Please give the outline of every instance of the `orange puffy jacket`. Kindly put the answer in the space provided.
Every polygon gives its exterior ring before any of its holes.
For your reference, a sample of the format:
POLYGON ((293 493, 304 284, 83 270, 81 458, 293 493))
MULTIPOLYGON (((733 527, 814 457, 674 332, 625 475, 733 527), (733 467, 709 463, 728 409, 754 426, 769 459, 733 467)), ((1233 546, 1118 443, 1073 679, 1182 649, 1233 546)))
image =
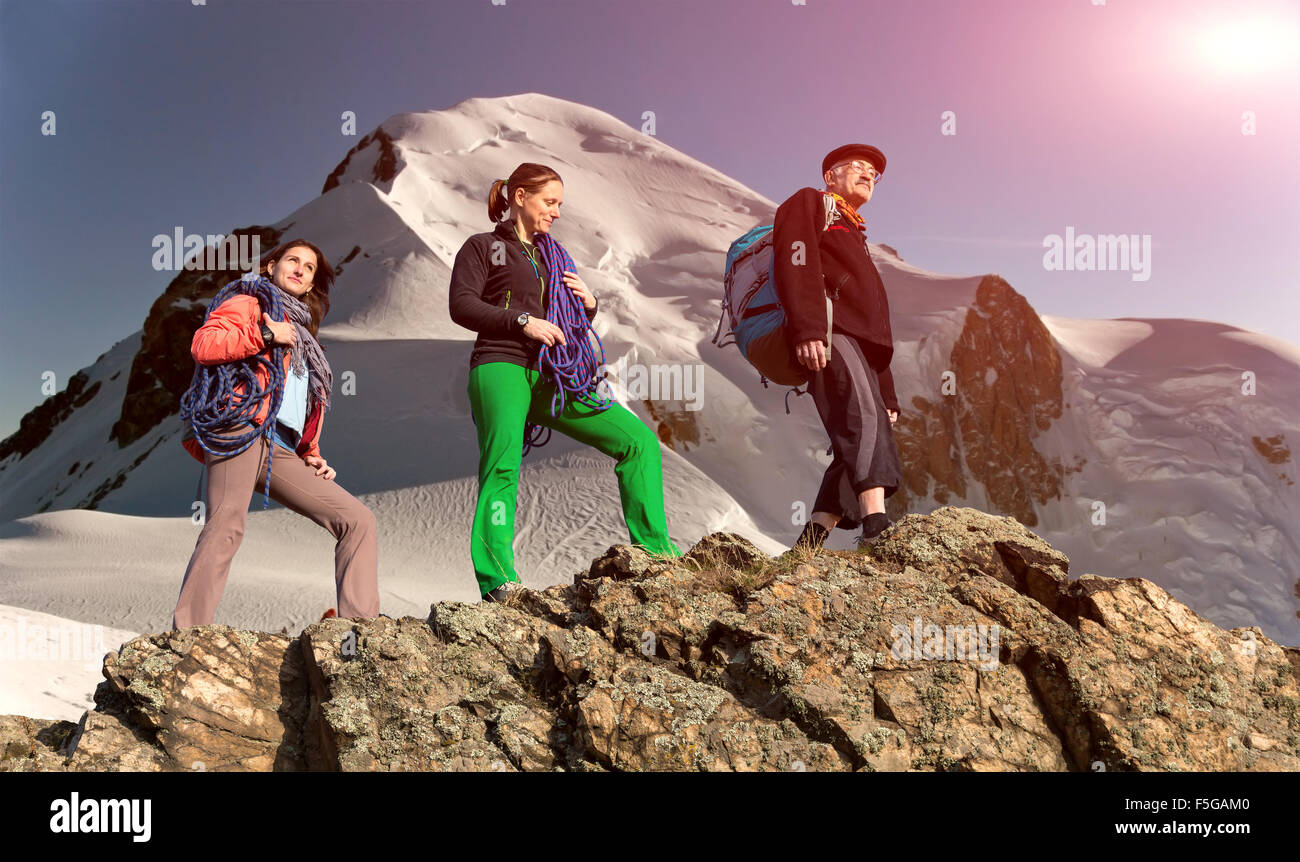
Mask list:
MULTIPOLYGON (((236 293, 211 312, 206 321, 196 332, 192 340, 191 353, 196 363, 203 365, 216 365, 243 359, 259 353, 267 347, 261 337, 262 309, 256 297, 236 293)), ((308 415, 296 451, 299 457, 320 456, 319 441, 323 423, 323 408, 316 402, 308 415)), ((191 437, 181 442, 186 450, 200 462, 204 462, 204 452, 199 442, 191 437)), ((266 398, 260 403, 258 412, 252 419, 259 427, 266 421, 272 399, 266 398)), ((260 364, 256 370, 260 387, 269 386, 270 373, 260 364)), ((290 350, 283 350, 282 362, 285 375, 290 374, 290 350)), ((242 392, 246 387, 237 383, 235 392, 242 392)))

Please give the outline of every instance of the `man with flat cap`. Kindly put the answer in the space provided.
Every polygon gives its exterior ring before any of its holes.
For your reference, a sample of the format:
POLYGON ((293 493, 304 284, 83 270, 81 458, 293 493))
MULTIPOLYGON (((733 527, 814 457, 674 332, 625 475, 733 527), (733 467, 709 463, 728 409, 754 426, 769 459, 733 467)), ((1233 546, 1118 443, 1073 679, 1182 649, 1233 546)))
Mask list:
POLYGON ((884 286, 867 247, 864 220, 858 209, 869 202, 886 164, 885 155, 873 145, 851 144, 833 149, 821 162, 825 191, 802 188, 779 206, 775 217, 773 237, 775 287, 787 318, 787 332, 798 363, 810 372, 808 387, 831 442, 833 458, 823 477, 810 518, 794 547, 820 548, 833 528, 852 529, 862 523, 859 548, 875 539, 890 523, 883 503, 901 484, 901 464, 891 425, 898 419, 898 402, 889 368, 893 350, 888 303, 884 286))

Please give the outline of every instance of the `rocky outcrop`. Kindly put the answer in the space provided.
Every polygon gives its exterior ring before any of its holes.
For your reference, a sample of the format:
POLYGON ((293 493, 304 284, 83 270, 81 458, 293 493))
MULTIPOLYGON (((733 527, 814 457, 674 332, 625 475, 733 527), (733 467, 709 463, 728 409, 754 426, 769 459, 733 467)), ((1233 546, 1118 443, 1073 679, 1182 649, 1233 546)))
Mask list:
POLYGON ((322 195, 339 185, 340 179, 349 167, 353 159, 373 146, 377 150, 370 155, 373 162, 368 180, 378 187, 388 190, 397 173, 405 163, 398 154, 391 137, 381 126, 373 132, 365 136, 352 148, 348 152, 327 178, 321 191, 322 195))
POLYGON ((932 498, 941 504, 968 497, 968 482, 980 483, 987 495, 989 508, 1033 527, 1039 522, 1035 507, 1060 497, 1065 476, 1082 466, 1044 457, 1035 446, 1035 439, 1063 414, 1061 358, 1050 332, 1028 302, 998 275, 988 275, 982 280, 949 356, 950 388, 935 401, 916 394, 894 428, 903 466, 904 484, 889 500, 888 510, 894 518, 914 507, 911 501, 932 498))
MULTIPOLYGON (((222 287, 239 277, 239 271, 199 269, 181 271, 154 302, 143 325, 141 346, 133 360, 119 418, 111 430, 110 439, 124 447, 138 439, 162 421, 178 412, 180 398, 189 385, 195 369, 190 349, 193 334, 203 322, 208 302, 222 287)), ((263 252, 271 250, 281 235, 280 231, 269 227, 253 226, 232 231, 229 237, 256 236, 263 252)))
MULTIPOLYGON (((208 301, 224 286, 240 274, 229 270, 200 268, 180 271, 151 307, 142 327, 141 344, 132 361, 118 414, 108 438, 122 449, 137 441, 163 421, 178 412, 181 394, 188 388, 195 367, 189 350, 193 334, 203 321, 208 301)), ((84 369, 69 378, 67 386, 24 415, 18 431, 0 443, 0 462, 15 454, 21 459, 45 442, 57 426, 73 417, 74 412, 88 405, 101 388, 100 380, 89 384, 90 376, 84 369)), ((95 508, 105 496, 123 484, 128 473, 147 457, 152 448, 140 454, 132 464, 75 502, 78 508, 95 508)), ((281 233, 274 228, 254 226, 231 231, 230 237, 256 236, 263 250, 271 249, 281 233)), ((68 453, 69 475, 82 465, 75 454, 68 453)))
POLYGON ((615 545, 569 584, 521 594, 509 604, 436 603, 428 619, 324 620, 294 638, 211 626, 136 638, 106 660, 95 708, 79 725, 0 719, 1 769, 312 770, 1300 770, 1300 652, 1278 646, 1255 629, 1219 630, 1143 578, 1069 577, 1067 559, 1016 521, 961 508, 903 518, 867 553, 830 552, 774 560, 734 534, 707 535, 681 559, 654 558, 635 548, 615 545))
POLYGON ((35 719, 13 715, 0 717, 0 769, 7 771, 60 771, 64 769, 70 742, 78 729, 78 724, 65 721, 35 719))
POLYGON ((701 441, 700 425, 697 420, 697 413, 683 408, 676 408, 673 402, 658 402, 647 399, 642 402, 660 441, 669 448, 680 453, 688 452, 693 446, 698 447, 701 441))
POLYGON ((84 369, 69 377, 67 386, 61 391, 51 396, 23 416, 18 430, 0 442, 0 461, 4 461, 11 455, 16 453, 20 459, 35 449, 46 439, 53 428, 69 417, 74 410, 83 406, 95 396, 101 385, 98 381, 88 386, 89 376, 84 369))
MULTIPOLYGON (((1270 465, 1282 465, 1291 461, 1292 455, 1285 441, 1285 435, 1280 433, 1266 438, 1252 435, 1251 442, 1258 454, 1270 465)), ((1295 481, 1284 471, 1279 471, 1276 475, 1282 481, 1289 485, 1294 485, 1295 481)), ((0 452, 0 458, 4 454, 0 452)), ((1296 616, 1300 616, 1299 611, 1296 616)))

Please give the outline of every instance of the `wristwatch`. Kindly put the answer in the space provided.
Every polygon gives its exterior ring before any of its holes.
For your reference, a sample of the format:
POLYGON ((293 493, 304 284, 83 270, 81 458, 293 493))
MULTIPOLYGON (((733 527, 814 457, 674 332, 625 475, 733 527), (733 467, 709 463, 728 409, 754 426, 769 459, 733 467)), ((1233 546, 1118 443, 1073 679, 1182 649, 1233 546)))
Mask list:
POLYGON ((264 321, 260 326, 260 333, 267 348, 273 347, 274 333, 264 321))
POLYGON ((527 325, 531 318, 531 314, 524 312, 519 315, 515 320, 521 329, 527 325))

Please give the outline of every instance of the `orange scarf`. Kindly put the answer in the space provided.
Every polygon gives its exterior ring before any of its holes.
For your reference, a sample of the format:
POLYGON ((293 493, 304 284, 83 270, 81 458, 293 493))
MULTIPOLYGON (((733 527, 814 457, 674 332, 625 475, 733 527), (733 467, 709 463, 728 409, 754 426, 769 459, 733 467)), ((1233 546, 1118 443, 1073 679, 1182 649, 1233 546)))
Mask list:
POLYGON ((851 222, 858 230, 865 231, 865 218, 843 198, 835 192, 827 192, 835 200, 837 207, 843 216, 851 222))

